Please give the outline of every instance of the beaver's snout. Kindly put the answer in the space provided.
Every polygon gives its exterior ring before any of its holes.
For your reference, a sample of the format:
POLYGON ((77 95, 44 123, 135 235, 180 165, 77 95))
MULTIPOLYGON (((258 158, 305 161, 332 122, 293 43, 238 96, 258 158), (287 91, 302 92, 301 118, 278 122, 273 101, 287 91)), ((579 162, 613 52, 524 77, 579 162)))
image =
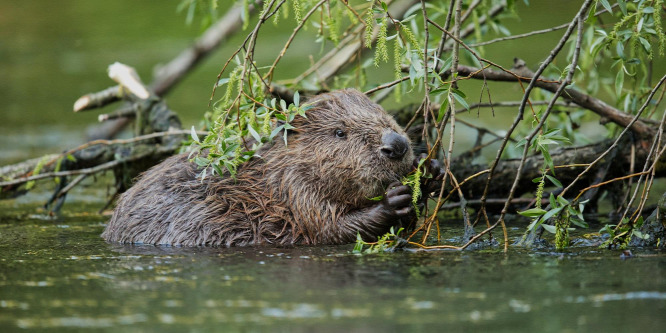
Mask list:
POLYGON ((398 160, 402 158, 407 152, 409 148, 409 141, 403 136, 393 131, 385 133, 382 137, 382 145, 380 148, 381 153, 385 156, 391 159, 398 160))

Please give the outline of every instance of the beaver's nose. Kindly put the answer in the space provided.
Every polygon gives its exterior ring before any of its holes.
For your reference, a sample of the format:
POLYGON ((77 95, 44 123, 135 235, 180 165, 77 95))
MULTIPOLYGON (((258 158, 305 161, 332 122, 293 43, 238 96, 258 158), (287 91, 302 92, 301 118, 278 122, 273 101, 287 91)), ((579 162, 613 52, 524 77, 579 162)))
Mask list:
POLYGON ((393 131, 386 133, 382 136, 382 145, 380 148, 381 153, 387 157, 391 159, 399 159, 403 157, 407 152, 409 148, 409 143, 407 139, 403 136, 393 131))

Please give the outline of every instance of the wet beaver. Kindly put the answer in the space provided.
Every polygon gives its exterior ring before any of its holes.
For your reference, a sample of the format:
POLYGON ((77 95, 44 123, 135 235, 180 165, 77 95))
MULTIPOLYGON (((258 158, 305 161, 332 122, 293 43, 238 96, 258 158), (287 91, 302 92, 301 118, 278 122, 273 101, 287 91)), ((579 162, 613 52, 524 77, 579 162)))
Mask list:
POLYGON ((359 232, 368 241, 385 233, 393 226, 405 225, 413 219, 410 188, 396 182, 412 170, 414 157, 406 134, 382 108, 357 91, 348 89, 315 96, 306 117, 297 117, 292 124, 297 128, 288 134, 288 146, 278 139, 259 150, 259 155, 239 167, 235 178, 212 176, 200 180, 196 165, 188 161, 187 154, 173 156, 144 173, 135 185, 122 195, 102 237, 112 242, 162 244, 189 246, 207 245, 218 246, 317 244, 339 244, 353 242, 359 232), (383 196, 382 201, 373 201, 368 198, 383 196))

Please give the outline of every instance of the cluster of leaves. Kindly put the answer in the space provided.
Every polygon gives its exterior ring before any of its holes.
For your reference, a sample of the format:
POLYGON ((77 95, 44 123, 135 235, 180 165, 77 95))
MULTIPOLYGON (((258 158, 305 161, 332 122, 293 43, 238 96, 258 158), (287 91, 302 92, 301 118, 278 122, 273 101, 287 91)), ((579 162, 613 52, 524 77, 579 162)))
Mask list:
MULTIPOLYGON (((571 203, 561 196, 556 197, 551 193, 549 199, 550 206, 548 210, 543 209, 541 203, 543 196, 545 185, 547 180, 558 188, 562 188, 562 183, 555 178, 555 167, 549 150, 551 146, 559 146, 566 143, 571 143, 568 138, 560 135, 561 129, 549 129, 537 135, 530 143, 530 148, 543 156, 544 160, 541 176, 533 179, 533 183, 538 183, 535 196, 536 203, 534 208, 518 213, 533 219, 532 223, 527 228, 523 239, 530 233, 536 231, 539 226, 543 227, 548 232, 555 234, 556 249, 562 249, 567 247, 569 243, 569 239, 568 234, 572 223, 581 227, 587 227, 582 214, 585 202, 582 202, 577 205, 571 203), (554 225, 543 223, 554 217, 556 218, 554 225), (552 175, 547 174, 550 171, 552 175)), ((525 138, 517 143, 518 146, 523 146, 528 142, 525 138)))
POLYGON ((571 202, 560 196, 555 197, 551 192, 549 199, 549 209, 547 210, 540 208, 533 208, 519 213, 534 220, 528 226, 523 240, 529 232, 535 232, 539 226, 556 236, 556 248, 561 249, 566 248, 569 244, 568 232, 575 229, 569 227, 573 224, 582 228, 587 228, 588 226, 584 219, 583 215, 584 207, 587 201, 577 203, 571 202), (545 223, 552 218, 556 218, 556 223, 552 225, 545 223))
POLYGON ((660 15, 663 5, 663 0, 636 0, 630 1, 620 0, 616 1, 619 9, 614 11, 607 0, 600 0, 599 3, 607 10, 617 16, 618 20, 609 32, 599 28, 595 30, 596 38, 591 41, 590 54, 593 59, 603 50, 610 53, 613 62, 611 66, 617 73, 614 79, 614 91, 617 101, 625 110, 634 112, 638 109, 642 96, 649 87, 647 80, 650 76, 648 63, 655 57, 655 43, 659 55, 663 57, 666 43, 666 37, 664 33, 660 15), (634 85, 627 90, 625 86, 626 76, 631 77, 634 85))
POLYGON ((393 227, 391 227, 389 232, 382 236, 375 242, 365 242, 359 234, 357 234, 357 238, 353 252, 359 254, 363 253, 368 254, 373 254, 385 252, 392 252, 400 246, 404 242, 400 242, 399 234, 403 231, 404 228, 399 228, 397 232, 395 232, 393 227))
MULTIPOLYGON (((650 90, 649 77, 649 63, 655 56, 655 44, 658 45, 659 55, 663 57, 666 40, 661 23, 660 12, 663 5, 663 0, 650 1, 642 0, 625 1, 621 0, 616 1, 617 8, 611 5, 608 0, 598 0, 597 5, 611 13, 618 19, 609 32, 597 23, 598 19, 593 14, 597 10, 591 9, 587 22, 589 26, 584 35, 584 45, 589 45, 590 52, 582 52, 579 62, 577 81, 588 82, 587 89, 589 93, 597 93, 600 86, 606 88, 608 93, 615 96, 618 107, 629 112, 636 112, 642 103, 646 91, 650 90), (599 60, 607 57, 612 59, 611 68, 615 69, 615 78, 605 78, 613 81, 612 85, 600 83, 599 60), (632 85, 628 88, 625 82, 626 77, 632 78, 632 85)), ((556 234, 556 248, 565 248, 568 243, 568 231, 571 223, 581 226, 585 225, 581 216, 576 215, 577 210, 566 204, 564 199, 559 197, 555 201, 551 200, 550 210, 542 210, 540 203, 542 198, 546 177, 557 187, 563 186, 555 178, 547 174, 548 169, 553 170, 554 166, 550 157, 550 149, 571 140, 580 141, 581 136, 574 131, 575 122, 580 121, 583 110, 576 110, 569 112, 560 112, 559 116, 549 118, 553 125, 564 129, 563 135, 557 134, 558 130, 552 130, 536 137, 531 147, 544 157, 544 167, 542 176, 534 180, 538 184, 535 196, 537 207, 520 213, 535 219, 528 228, 528 233, 541 224, 547 231, 556 234), (551 217, 556 217, 554 225, 542 224, 551 217)), ((627 225, 624 220, 613 231, 608 224, 601 230, 612 235, 608 243, 626 245, 636 229, 634 225, 627 225)), ((560 73, 560 79, 568 69, 561 70, 552 65, 549 73, 554 74, 560 73)), ((573 42, 568 56, 570 59, 574 51, 573 42)), ((534 96, 538 98, 542 93, 538 92, 534 96)), ((636 237, 644 237, 638 233, 636 237)))
POLYGON ((601 234, 606 234, 610 237, 599 246, 602 248, 607 248, 616 247, 622 249, 626 249, 630 240, 634 237, 642 239, 648 239, 649 235, 641 232, 640 229, 644 222, 643 217, 639 217, 635 223, 630 223, 629 218, 624 218, 619 225, 607 224, 598 232, 601 234))
POLYGON ((286 101, 273 98, 269 100, 264 97, 259 86, 254 86, 255 94, 254 98, 241 92, 248 87, 235 77, 233 70, 230 79, 225 79, 220 85, 227 84, 227 92, 223 98, 215 104, 214 111, 206 115, 206 123, 211 133, 201 140, 192 126, 192 141, 189 146, 189 158, 201 168, 200 176, 202 180, 208 175, 224 175, 227 171, 230 176, 235 176, 238 166, 252 158, 261 147, 281 133, 286 145, 288 130, 295 128, 290 124, 297 116, 306 117, 306 112, 311 106, 307 104, 301 104, 298 91, 294 96, 294 103, 287 105, 286 101), (239 96, 233 102, 229 97, 234 89, 239 89, 239 96))

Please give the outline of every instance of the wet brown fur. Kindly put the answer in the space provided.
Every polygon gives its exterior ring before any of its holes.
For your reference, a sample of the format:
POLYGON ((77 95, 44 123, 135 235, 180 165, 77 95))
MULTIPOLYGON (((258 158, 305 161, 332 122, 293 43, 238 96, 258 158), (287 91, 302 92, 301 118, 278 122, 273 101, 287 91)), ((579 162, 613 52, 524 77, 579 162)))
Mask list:
POLYGON ((211 245, 218 246, 317 244, 337 244, 354 242, 358 231, 365 239, 371 239, 386 232, 391 226, 401 223, 385 204, 367 199, 382 195, 389 184, 398 180, 411 170, 413 156, 411 148, 401 160, 391 160, 379 153, 382 135, 390 130, 406 137, 405 133, 383 109, 355 90, 344 90, 314 97, 313 108, 307 111, 307 118, 297 117, 294 121, 297 130, 289 134, 287 147, 279 137, 259 152, 260 158, 256 157, 239 167, 236 177, 207 176, 203 181, 199 178, 196 165, 188 161, 186 154, 174 156, 145 172, 134 186, 122 195, 102 237, 109 241, 127 243, 167 244, 185 246, 211 245), (336 129, 341 129, 347 134, 343 140, 335 136, 336 129))

